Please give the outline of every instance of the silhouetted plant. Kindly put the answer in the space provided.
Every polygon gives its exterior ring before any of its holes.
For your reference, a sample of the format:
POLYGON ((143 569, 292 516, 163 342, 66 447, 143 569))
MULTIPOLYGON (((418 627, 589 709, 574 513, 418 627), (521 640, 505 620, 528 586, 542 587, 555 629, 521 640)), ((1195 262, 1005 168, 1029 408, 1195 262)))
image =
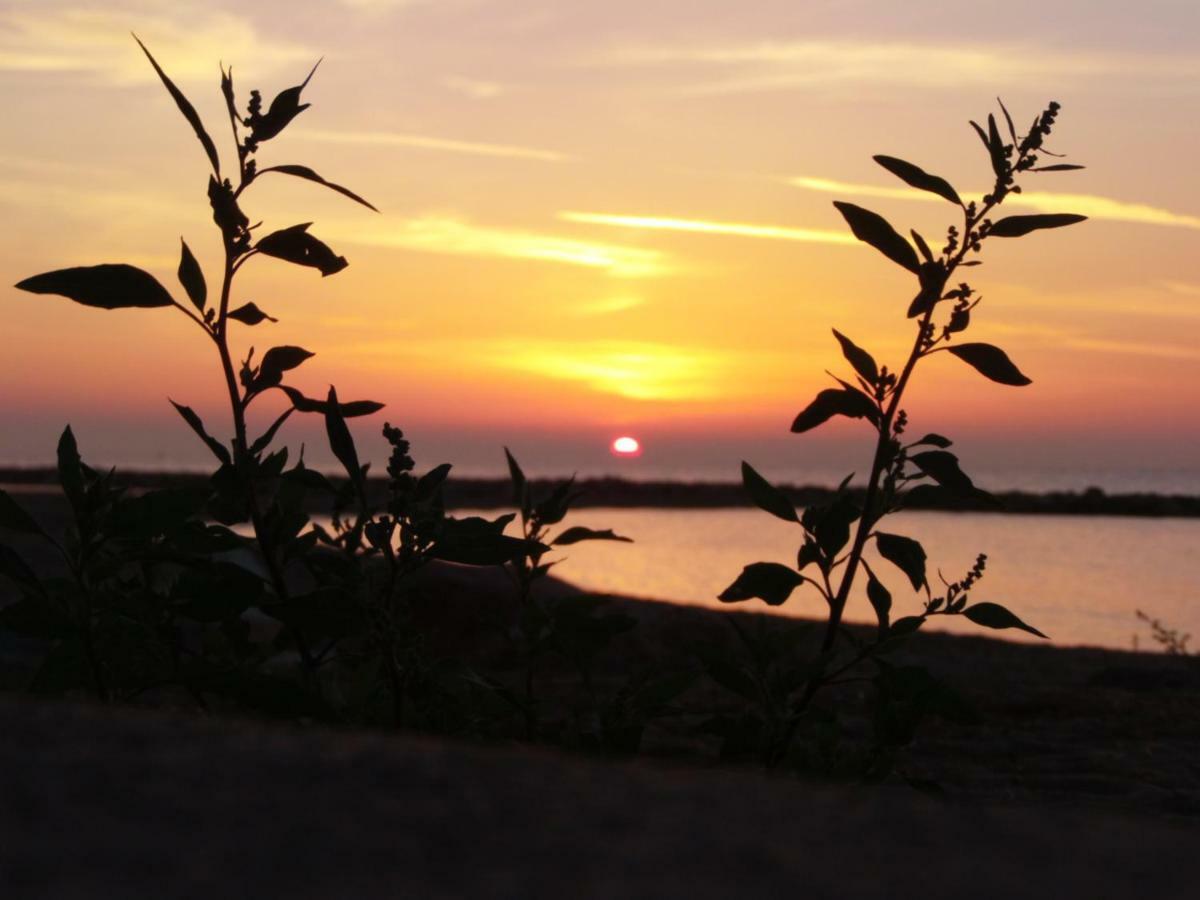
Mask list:
MULTIPOLYGON (((911 351, 898 369, 891 369, 837 330, 833 333, 854 374, 852 382, 835 377, 838 386, 822 391, 796 416, 790 431, 803 434, 838 416, 865 420, 875 434, 875 450, 861 505, 849 489, 853 475, 846 477, 831 502, 798 512, 789 499, 743 461, 743 483, 753 501, 765 511, 800 526, 804 536, 795 567, 766 561, 749 565, 719 597, 729 603, 758 598, 773 606, 781 605, 800 585, 810 585, 827 604, 828 612, 818 652, 801 675, 792 668, 777 689, 787 695, 785 715, 776 696, 756 714, 759 753, 771 763, 783 759, 815 695, 866 662, 875 664, 876 738, 882 748, 907 741, 919 716, 948 706, 939 699, 942 690, 926 674, 888 664, 879 657, 935 616, 960 616, 991 629, 1016 628, 1045 637, 1005 607, 991 602, 970 602, 972 588, 984 573, 984 555, 966 576, 934 597, 928 580, 926 551, 915 539, 879 529, 883 518, 918 497, 947 493, 986 498, 962 470, 947 438, 933 433, 906 443, 908 419, 902 400, 918 363, 941 352, 955 356, 995 383, 1018 386, 1031 383, 1001 348, 985 343, 959 342, 982 298, 967 281, 951 282, 961 268, 982 264, 976 256, 989 238, 1012 238, 1085 220, 1080 215, 1016 215, 993 219, 993 212, 1009 195, 1020 192, 1019 175, 1080 169, 1076 164, 1039 164, 1042 156, 1054 156, 1044 146, 1060 107, 1052 102, 1021 137, 1001 102, 1009 140, 1005 139, 993 114, 985 128, 972 121, 990 160, 994 186, 981 200, 965 202, 947 181, 890 155, 873 157, 877 163, 912 187, 938 195, 960 210, 963 224, 948 227, 945 243, 937 254, 915 229, 910 244, 880 215, 850 203, 834 202, 855 236, 913 275, 918 288, 906 311, 917 327, 911 351), (895 566, 914 590, 926 594, 918 614, 892 618, 892 592, 865 554, 871 544, 879 558, 895 566), (865 641, 841 625, 860 567, 866 573, 866 593, 879 624, 873 638, 865 641)), ((717 679, 728 685, 733 677, 727 672, 717 679)))
MULTIPOLYGON (((545 497, 536 498, 522 469, 510 450, 504 449, 525 548, 509 565, 517 590, 517 603, 510 631, 524 670, 522 698, 527 738, 534 739, 543 727, 535 682, 538 666, 545 657, 555 656, 575 668, 581 680, 587 705, 574 718, 592 718, 589 729, 594 739, 603 745, 614 732, 613 721, 623 717, 616 709, 606 709, 593 681, 594 661, 616 635, 633 628, 636 621, 627 615, 601 612, 605 599, 594 597, 553 598, 540 596, 534 589, 561 560, 545 561, 545 555, 553 549, 596 540, 627 542, 631 540, 608 529, 601 530, 580 526, 563 527, 555 536, 549 532, 563 522, 580 493, 575 490, 574 478, 557 483, 545 497)), ((624 721, 614 729, 623 736, 615 741, 628 743, 636 714, 626 708, 624 721)))
MULTIPOLYGON (((105 309, 175 307, 199 328, 217 351, 232 416, 233 434, 227 445, 213 437, 193 408, 171 403, 219 463, 206 493, 156 492, 132 499, 80 462, 69 428, 60 444, 60 481, 76 515, 72 536, 62 551, 73 577, 68 588, 44 584, 9 548, 0 548, 0 562, 22 591, 23 600, 2 613, 8 627, 54 640, 47 660, 73 655, 87 660, 90 677, 60 680, 65 689, 89 684, 105 700, 172 679, 201 701, 208 691, 255 708, 404 724, 406 699, 436 681, 437 667, 422 656, 408 616, 408 579, 431 558, 488 566, 503 564, 525 549, 522 541, 502 535, 505 522, 445 517, 440 493, 450 466, 446 464, 417 479, 400 431, 385 425, 384 434, 393 445, 387 511, 375 515, 366 490, 367 465, 361 464, 346 419, 376 413, 383 405, 372 401, 341 402, 332 386, 324 400, 307 397, 283 379, 314 354, 298 346, 275 346, 255 358, 254 347, 236 367, 230 345, 231 323, 252 327, 276 320, 253 303, 234 304, 234 277, 252 257, 265 256, 316 269, 324 277, 341 271, 348 263, 299 223, 261 236, 241 207, 248 188, 268 174, 290 175, 324 186, 374 211, 366 199, 301 165, 258 166, 256 153, 310 105, 300 101, 316 65, 300 85, 281 91, 264 111, 261 94, 253 90, 244 115, 238 112, 231 71, 221 70, 221 84, 236 149, 236 177, 224 177, 216 147, 191 104, 138 40, 147 58, 199 140, 211 166, 206 195, 224 247, 218 294, 211 298, 202 268, 184 241, 177 275, 191 309, 149 273, 122 263, 55 270, 24 280, 16 286, 32 293, 62 295, 82 304, 105 309), (299 460, 288 469, 288 449, 271 449, 277 433, 294 412, 322 414, 331 449, 347 474, 338 487, 299 460), (114 682, 107 670, 124 662, 99 648, 99 631, 115 622, 138 625, 146 653, 174 664, 140 686, 114 682), (285 395, 288 405, 259 436, 248 434, 247 410, 273 389, 285 395), (286 669, 279 651, 290 647, 299 657, 301 694, 262 681, 286 669), (309 527, 310 494, 333 499, 333 528, 309 527), (246 611, 255 610, 282 624, 286 639, 252 634, 246 611), (226 526, 250 522, 257 554, 246 556, 246 542, 226 526), (391 698, 382 717, 374 704, 380 683, 391 698), (127 582, 130 561, 140 566, 136 580, 127 582), (219 524, 207 525, 196 518, 204 511, 219 524)), ((0 527, 41 533, 7 494, 0 493, 0 527)), ((481 681, 466 672, 456 687, 481 681)))
POLYGON ((1137 618, 1147 624, 1150 628, 1153 641, 1160 646, 1165 654, 1172 656, 1187 657, 1191 656, 1188 646, 1191 638, 1191 634, 1182 632, 1165 624, 1159 619, 1137 609, 1136 614, 1137 618))

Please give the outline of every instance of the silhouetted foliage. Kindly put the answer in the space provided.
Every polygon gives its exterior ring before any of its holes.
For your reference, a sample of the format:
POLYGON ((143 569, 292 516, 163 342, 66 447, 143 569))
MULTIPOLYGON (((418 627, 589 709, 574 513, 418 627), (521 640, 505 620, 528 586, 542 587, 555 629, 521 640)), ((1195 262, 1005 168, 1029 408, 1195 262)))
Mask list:
MULTIPOLYGON (((224 249, 221 265, 208 274, 182 238, 177 273, 184 303, 147 271, 121 263, 74 267, 25 278, 17 287, 103 309, 175 307, 216 348, 234 432, 223 439, 187 404, 169 401, 216 462, 206 481, 139 492, 84 464, 69 426, 59 440, 56 477, 73 517, 65 537, 49 534, 6 493, 0 490, 0 529, 49 543, 66 564, 66 577, 45 576, 0 543, 0 573, 17 587, 20 599, 0 611, 0 626, 44 643, 45 652, 31 689, 54 694, 89 692, 106 701, 127 701, 165 690, 202 708, 228 707, 284 717, 539 741, 614 753, 635 752, 651 720, 690 714, 676 702, 693 681, 693 670, 655 666, 599 681, 596 662, 636 620, 605 607, 605 599, 544 591, 559 550, 590 541, 629 541, 612 530, 562 524, 581 495, 573 479, 552 484, 531 482, 506 449, 514 511, 493 518, 446 515, 447 463, 418 474, 407 437, 389 422, 381 430, 391 449, 385 480, 372 482, 347 420, 378 413, 378 401, 341 399, 332 385, 323 398, 309 397, 287 381, 316 354, 301 346, 250 347, 238 362, 231 348, 231 323, 255 329, 278 320, 253 302, 235 299, 236 275, 257 255, 335 275, 349 262, 299 223, 262 233, 241 207, 257 178, 270 173, 293 176, 375 210, 362 196, 299 163, 258 167, 257 153, 310 106, 301 97, 317 68, 265 105, 256 89, 241 112, 231 70, 222 69, 220 85, 233 135, 236 167, 223 172, 219 152, 193 106, 139 40, 139 45, 196 136, 212 169, 205 194, 224 249), (506 648, 491 672, 446 645, 435 624, 448 597, 423 588, 422 572, 441 564, 502 568, 513 577, 514 601, 471 611, 471 623, 506 648), (318 415, 344 478, 316 472, 275 440, 294 414, 318 415), (251 435, 246 413, 269 396, 282 404, 262 433, 251 435), (328 524, 310 518, 314 505, 330 510, 328 524)), ((1081 221, 1065 214, 989 218, 1024 174, 1078 168, 1037 163, 1059 107, 1052 103, 1024 137, 1003 141, 994 115, 975 129, 985 144, 996 183, 986 197, 965 204, 950 183, 906 161, 880 155, 875 161, 912 187, 933 193, 962 209, 963 227, 951 226, 939 254, 914 230, 911 243, 878 214, 848 203, 835 204, 854 234, 917 279, 907 313, 918 325, 912 350, 900 369, 891 369, 846 335, 833 331, 853 376, 819 392, 791 425, 799 434, 839 417, 863 420, 875 433, 875 455, 864 487, 847 477, 836 490, 798 498, 742 463, 742 482, 754 504, 803 531, 795 564, 753 562, 719 597, 728 604, 758 598, 774 608, 811 585, 829 607, 819 642, 809 627, 747 627, 731 616, 736 652, 718 644, 687 648, 700 668, 741 706, 690 711, 691 732, 720 738, 723 756, 880 777, 926 716, 970 717, 957 695, 923 669, 883 658, 934 615, 958 615, 986 628, 1042 633, 1000 604, 970 600, 987 562, 982 554, 969 572, 933 596, 926 550, 916 540, 878 527, 890 512, 955 497, 969 505, 994 502, 962 470, 947 438, 935 433, 905 444, 908 418, 901 401, 918 362, 944 350, 1001 385, 1030 383, 1001 348, 959 341, 981 299, 967 282, 948 285, 989 237, 1016 237, 1081 221), (848 748, 841 711, 812 704, 817 693, 852 681, 870 683, 872 743, 866 754, 848 748), (842 620, 860 566, 877 625, 870 640, 844 627, 842 620), (916 614, 898 616, 892 587, 896 572, 925 598, 916 614)))
MULTIPOLYGON (((809 585, 826 601, 828 615, 819 649, 767 702, 759 695, 747 714, 745 731, 725 732, 726 740, 752 749, 768 762, 779 762, 793 752, 793 739, 814 714, 813 696, 846 674, 868 665, 874 665, 876 749, 870 768, 890 763, 895 746, 908 741, 919 717, 959 708, 924 670, 891 667, 881 657, 935 615, 955 615, 990 629, 1018 629, 1045 638, 1044 634, 995 602, 970 602, 971 591, 984 572, 985 555, 960 582, 944 583, 945 592, 935 597, 928 578, 926 550, 913 538, 880 530, 882 519, 913 501, 953 495, 979 502, 991 499, 963 472, 947 438, 933 433, 909 444, 903 441, 909 418, 901 403, 918 363, 943 351, 958 358, 987 378, 1003 385, 1021 386, 1031 383, 1003 350, 988 343, 960 343, 957 336, 968 330, 981 299, 966 280, 949 287, 960 267, 979 265, 978 254, 989 237, 1014 237, 1084 221, 1079 215, 991 216, 1008 195, 1019 192, 1018 175, 1081 168, 1064 164, 1037 166, 1060 106, 1052 102, 1020 138, 1001 103, 1011 142, 1002 138, 995 116, 989 116, 987 128, 971 123, 985 146, 994 178, 994 188, 979 201, 964 202, 952 184, 909 162, 889 156, 874 156, 877 163, 912 187, 934 193, 960 209, 963 226, 950 225, 940 254, 914 229, 911 244, 883 216, 850 203, 834 202, 855 236, 916 277, 918 290, 906 314, 918 321, 912 349, 899 369, 891 369, 840 331, 833 331, 856 383, 835 379, 839 386, 823 390, 794 420, 791 431, 805 433, 838 416, 865 420, 874 431, 875 451, 864 489, 853 491, 849 475, 832 497, 797 514, 791 500, 747 463, 742 464, 743 481, 750 498, 768 513, 800 525, 804 536, 795 567, 765 561, 751 565, 718 598, 727 603, 758 598, 773 606, 786 602, 796 588, 809 585), (878 623, 875 639, 864 643, 841 625, 860 566, 867 574, 866 594, 878 623), (872 545, 879 558, 894 567, 924 599, 920 612, 895 619, 884 566, 877 570, 866 557, 872 545)), ((744 641, 753 656, 764 648, 744 641)), ((717 682, 733 684, 727 672, 717 682)))
POLYGON ((238 162, 233 177, 224 177, 217 148, 192 105, 139 40, 148 59, 200 142, 212 169, 206 195, 225 250, 218 276, 209 280, 185 240, 181 244, 177 275, 187 301, 181 304, 152 274, 125 264, 69 268, 25 279, 17 287, 107 309, 174 306, 200 328, 218 351, 235 433, 227 442, 217 439, 191 406, 170 402, 219 464, 205 488, 159 490, 133 496, 82 463, 69 427, 60 441, 58 479, 73 509, 74 524, 64 543, 46 533, 6 494, 0 493, 0 527, 44 538, 55 545, 68 564, 70 579, 44 581, 11 549, 0 550, 0 570, 18 585, 23 597, 1 614, 8 629, 49 640, 48 653, 33 683, 37 689, 63 692, 85 687, 104 699, 127 699, 166 685, 182 688, 204 707, 216 699, 264 712, 472 732, 476 729, 475 694, 492 688, 460 663, 448 666, 430 653, 412 619, 413 577, 433 560, 498 566, 525 553, 525 541, 503 535, 505 520, 446 517, 441 495, 449 464, 416 478, 402 432, 385 424, 383 433, 393 447, 385 509, 376 513, 365 490, 368 465, 361 462, 346 419, 378 413, 383 404, 367 400, 341 401, 332 386, 324 400, 310 398, 284 381, 315 354, 299 346, 273 346, 256 357, 252 347, 238 365, 230 349, 230 322, 252 327, 277 320, 249 301, 234 306, 236 273, 254 256, 271 257, 333 275, 348 262, 309 232, 308 222, 258 235, 241 207, 258 176, 273 172, 316 183, 374 211, 363 197, 299 164, 256 167, 259 145, 278 137, 307 105, 299 100, 316 67, 300 85, 278 93, 264 114, 258 90, 240 114, 231 70, 220 74, 238 162), (322 415, 331 450, 348 477, 339 487, 273 442, 294 412, 322 415), (288 404, 259 436, 248 432, 247 411, 275 389, 288 404), (309 520, 313 497, 324 497, 333 510, 330 529, 309 520), (230 527, 246 523, 254 537, 245 539, 230 527))

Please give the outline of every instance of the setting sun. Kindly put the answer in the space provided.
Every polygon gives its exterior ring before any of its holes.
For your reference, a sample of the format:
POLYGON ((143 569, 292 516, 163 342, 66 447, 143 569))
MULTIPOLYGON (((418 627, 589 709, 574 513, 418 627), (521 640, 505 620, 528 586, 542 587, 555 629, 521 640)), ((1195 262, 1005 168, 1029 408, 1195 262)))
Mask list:
POLYGON ((614 455, 621 457, 633 457, 640 456, 641 452, 641 444, 637 439, 629 436, 621 436, 612 441, 611 450, 614 455))

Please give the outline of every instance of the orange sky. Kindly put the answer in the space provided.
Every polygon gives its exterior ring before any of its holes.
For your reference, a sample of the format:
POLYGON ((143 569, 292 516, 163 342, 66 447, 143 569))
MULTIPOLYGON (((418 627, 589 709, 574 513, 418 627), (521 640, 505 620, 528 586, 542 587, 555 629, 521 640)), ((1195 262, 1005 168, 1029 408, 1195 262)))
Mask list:
MULTIPOLYGON (((216 61, 232 62, 239 90, 260 87, 268 99, 326 58, 304 96, 314 106, 260 152, 261 163, 302 163, 362 193, 384 211, 379 216, 297 180, 260 181, 242 205, 273 228, 307 220, 352 266, 331 279, 272 261, 252 260, 237 292, 282 320, 243 331, 247 343, 303 345, 318 355, 296 374, 298 387, 387 401, 386 417, 413 432, 420 461, 499 473, 501 444, 511 444, 535 471, 736 476, 739 458, 757 459, 777 477, 827 476, 867 443, 859 422, 804 439, 786 434, 792 416, 841 364, 831 325, 895 364, 910 342, 908 275, 850 237, 830 200, 849 199, 933 235, 952 221, 950 205, 908 189, 869 159, 874 152, 905 157, 951 180, 964 195, 987 189, 987 162, 966 120, 986 115, 997 93, 1023 122, 1054 98, 1064 105, 1052 146, 1089 169, 1030 181, 1019 212, 1080 212, 1092 217, 1085 225, 992 245, 971 280, 984 296, 971 337, 1003 345, 1035 384, 1020 390, 991 385, 947 356, 925 362, 907 405, 916 428, 960 436, 966 463, 1016 482, 1023 467, 1064 474, 1178 470, 1196 486, 1200 439, 1200 186, 1192 161, 1200 156, 1200 15, 1192 1, 1011 3, 996 11, 938 2, 550 2, 346 0, 316 4, 163 2, 93 3, 0 2, 0 209, 8 225, 0 256, 9 284, 47 268, 124 261, 149 269, 173 290, 180 234, 212 273, 220 248, 204 195, 205 157, 128 34, 134 28, 193 101, 228 159, 233 159, 216 80, 216 61), (639 461, 611 461, 605 442, 624 431, 643 437, 647 451, 639 461)), ((57 431, 70 420, 97 461, 164 465, 204 461, 164 398, 190 403, 222 432, 221 382, 211 347, 175 310, 105 312, 3 289, 5 352, 0 358, 0 461, 48 460, 57 431)), ((320 445, 313 422, 288 435, 320 445)), ((368 447, 376 424, 358 423, 368 447)))

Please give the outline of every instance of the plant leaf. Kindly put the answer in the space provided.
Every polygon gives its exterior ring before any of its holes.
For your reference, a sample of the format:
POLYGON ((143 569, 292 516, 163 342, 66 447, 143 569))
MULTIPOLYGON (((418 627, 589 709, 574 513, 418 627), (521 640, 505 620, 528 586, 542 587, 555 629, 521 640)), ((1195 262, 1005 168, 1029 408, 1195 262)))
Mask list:
POLYGON ((544 553, 550 549, 538 543, 503 534, 504 528, 512 519, 515 514, 510 514, 491 521, 478 517, 469 517, 462 519, 448 518, 444 520, 442 536, 431 550, 431 555, 438 559, 470 565, 499 565, 521 557, 525 554, 544 553))
POLYGON ((820 392, 810 405, 798 414, 791 427, 792 433, 801 433, 812 429, 822 424, 834 416, 841 415, 853 418, 866 418, 874 424, 879 422, 879 411, 873 402, 862 392, 852 388, 832 388, 820 392))
POLYGON ((803 527, 814 537, 826 560, 833 560, 837 554, 849 541, 851 523, 861 515, 861 510, 848 494, 841 493, 828 505, 816 505, 806 508, 801 519, 803 527))
POLYGON ((1024 386, 1032 383, 1030 379, 1020 372, 1003 350, 990 344, 982 343, 968 343, 946 347, 947 351, 970 365, 983 375, 991 380, 1002 384, 1014 386, 1024 386))
POLYGON ((950 439, 936 433, 929 433, 917 441, 911 446, 928 445, 943 449, 949 448, 954 443, 950 439))
POLYGON ((922 264, 918 276, 921 285, 921 289, 911 302, 907 312, 907 318, 914 318, 930 311, 941 300, 948 274, 941 264, 935 261, 922 264))
POLYGON ((452 468, 452 464, 444 463, 435 467, 418 479, 415 496, 418 501, 425 501, 434 497, 444 484, 452 468))
POLYGON ((254 247, 261 253, 299 265, 316 268, 320 271, 323 277, 336 273, 346 268, 348 263, 345 257, 336 255, 329 247, 306 231, 313 223, 304 223, 276 231, 260 239, 254 247))
POLYGON ((840 343, 843 354, 855 370, 864 380, 873 385, 877 382, 879 376, 877 364, 871 354, 858 346, 835 329, 833 329, 833 334, 840 343))
POLYGON ((891 594, 868 567, 867 571, 868 575, 867 594, 870 602, 876 613, 879 626, 879 631, 881 635, 887 632, 889 625, 892 600, 891 594))
POLYGON ((83 305, 111 310, 121 308, 153 308, 169 306, 175 304, 169 292, 150 274, 136 267, 125 264, 102 264, 94 266, 75 267, 48 272, 25 279, 14 286, 19 289, 38 294, 53 294, 67 297, 83 305))
POLYGON ((907 616, 899 619, 892 623, 888 631, 887 638, 901 638, 911 634, 919 630, 926 621, 923 616, 907 616))
POLYGON ((834 201, 834 205, 844 217, 856 237, 874 247, 894 262, 914 273, 919 273, 920 264, 916 253, 908 242, 880 215, 855 205, 841 201, 834 201))
POLYGON ((962 611, 962 615, 977 624, 994 629, 1017 628, 1039 637, 1048 639, 1047 635, 1024 622, 1004 606, 989 602, 975 603, 962 611))
POLYGON ((542 525, 549 525, 558 523, 565 517, 572 503, 581 496, 581 492, 572 492, 575 480, 575 476, 556 485, 551 494, 535 506, 533 514, 542 525))
POLYGON ((1008 164, 1003 151, 1004 145, 994 115, 989 113, 988 120, 989 148, 991 155, 994 172, 999 178, 1005 174, 1008 164))
POLYGON ((915 454, 909 457, 910 461, 939 484, 954 491, 966 494, 975 494, 977 490, 972 481, 961 469, 956 456, 944 450, 934 450, 915 454))
POLYGON ((895 565, 909 578, 914 590, 919 590, 926 584, 926 554, 920 543, 910 538, 898 535, 879 532, 875 535, 877 549, 880 555, 895 565))
POLYGON ((304 81, 299 85, 281 91, 273 100, 266 114, 251 121, 251 140, 255 142, 266 141, 276 136, 298 115, 311 105, 299 103, 303 88, 306 87, 322 60, 318 60, 304 81))
POLYGON ((181 237, 181 257, 177 275, 189 298, 198 311, 203 314, 207 298, 207 289, 202 270, 185 241, 181 237))
POLYGON ((1004 115, 1010 136, 1014 145, 1018 144, 1019 140, 1016 133, 1014 122, 1005 105, 1001 99, 997 96, 997 101, 1004 115))
POLYGON ((4 490, 0 490, 0 527, 14 532, 44 536, 45 532, 39 523, 13 499, 11 495, 4 490))
POLYGON ((962 201, 953 187, 944 179, 926 172, 916 165, 900 159, 884 155, 877 155, 872 158, 884 168, 911 186, 937 195, 961 207, 962 201))
POLYGON ((265 320, 269 321, 273 323, 278 323, 277 319, 265 313, 252 302, 248 302, 242 306, 227 313, 228 317, 236 320, 248 325, 253 326, 259 324, 265 320))
POLYGON ((1075 214, 1039 214, 1009 216, 994 222, 987 236, 1010 238, 1023 236, 1033 231, 1047 229, 1063 227, 1085 221, 1089 217, 1075 214))
POLYGON ((342 464, 352 482, 356 484, 360 482, 362 475, 356 450, 352 436, 341 413, 335 388, 330 386, 324 413, 327 434, 331 450, 342 464))
POLYGON ((208 434, 200 418, 190 407, 179 404, 172 400, 168 400, 174 407, 184 420, 209 448, 220 462, 226 465, 231 465, 232 461, 229 452, 226 447, 208 434))
POLYGON ((921 234, 914 229, 910 229, 910 233, 917 247, 927 264, 936 264, 934 256, 926 241, 921 234))
POLYGON ((741 467, 742 478, 744 487, 754 503, 764 510, 786 521, 797 522, 798 517, 793 503, 782 491, 772 485, 764 478, 747 462, 743 461, 741 467))
POLYGON ((981 126, 973 120, 969 122, 979 137, 985 148, 991 155, 991 147, 988 136, 984 131, 981 126))
POLYGON ((1029 171, 1035 172, 1056 172, 1082 170, 1086 168, 1085 166, 1076 164, 1052 164, 1052 165, 1034 168, 1029 171))
POLYGON ((77 514, 82 512, 87 504, 87 496, 83 478, 83 466, 73 431, 68 425, 61 434, 56 451, 58 477, 64 493, 77 514))
POLYGON ((513 502, 520 507, 527 517, 529 509, 527 489, 527 479, 519 464, 509 449, 505 447, 504 449, 506 460, 510 475, 510 479, 513 489, 513 502))
POLYGON ((557 546, 574 544, 582 541, 593 540, 604 540, 624 542, 633 542, 630 538, 615 534, 611 529, 596 530, 581 526, 574 526, 565 530, 550 543, 557 546))
POLYGON ((804 577, 789 567, 776 563, 761 562, 747 565, 738 577, 718 598, 722 602, 728 603, 741 601, 753 598, 760 598, 771 606, 779 606, 787 600, 795 588, 804 583, 804 577))
POLYGON ((281 413, 262 435, 253 442, 248 449, 250 456, 256 457, 268 448, 278 431, 296 409, 294 406, 281 413))
POLYGON ((271 172, 277 172, 308 180, 326 187, 378 213, 379 211, 376 207, 357 194, 340 185, 327 181, 311 168, 301 165, 288 164, 271 166, 258 171, 256 177, 271 172))
POLYGON ((215 146, 205 129, 194 107, 164 72, 150 52, 134 33, 134 38, 143 51, 182 114, 192 127, 198 139, 202 145, 210 161, 215 175, 220 179, 220 168, 219 157, 215 146))
MULTIPOLYGON (((325 413, 328 402, 309 398, 296 389, 285 385, 279 385, 280 389, 288 395, 296 411, 306 413, 325 413)), ((352 418, 370 415, 383 409, 386 405, 375 401, 361 400, 361 401, 339 402, 339 410, 343 418, 352 418)))
POLYGON ((272 348, 265 354, 260 365, 255 383, 256 388, 260 390, 277 385, 281 379, 283 373, 296 368, 316 354, 297 346, 286 345, 272 348))

